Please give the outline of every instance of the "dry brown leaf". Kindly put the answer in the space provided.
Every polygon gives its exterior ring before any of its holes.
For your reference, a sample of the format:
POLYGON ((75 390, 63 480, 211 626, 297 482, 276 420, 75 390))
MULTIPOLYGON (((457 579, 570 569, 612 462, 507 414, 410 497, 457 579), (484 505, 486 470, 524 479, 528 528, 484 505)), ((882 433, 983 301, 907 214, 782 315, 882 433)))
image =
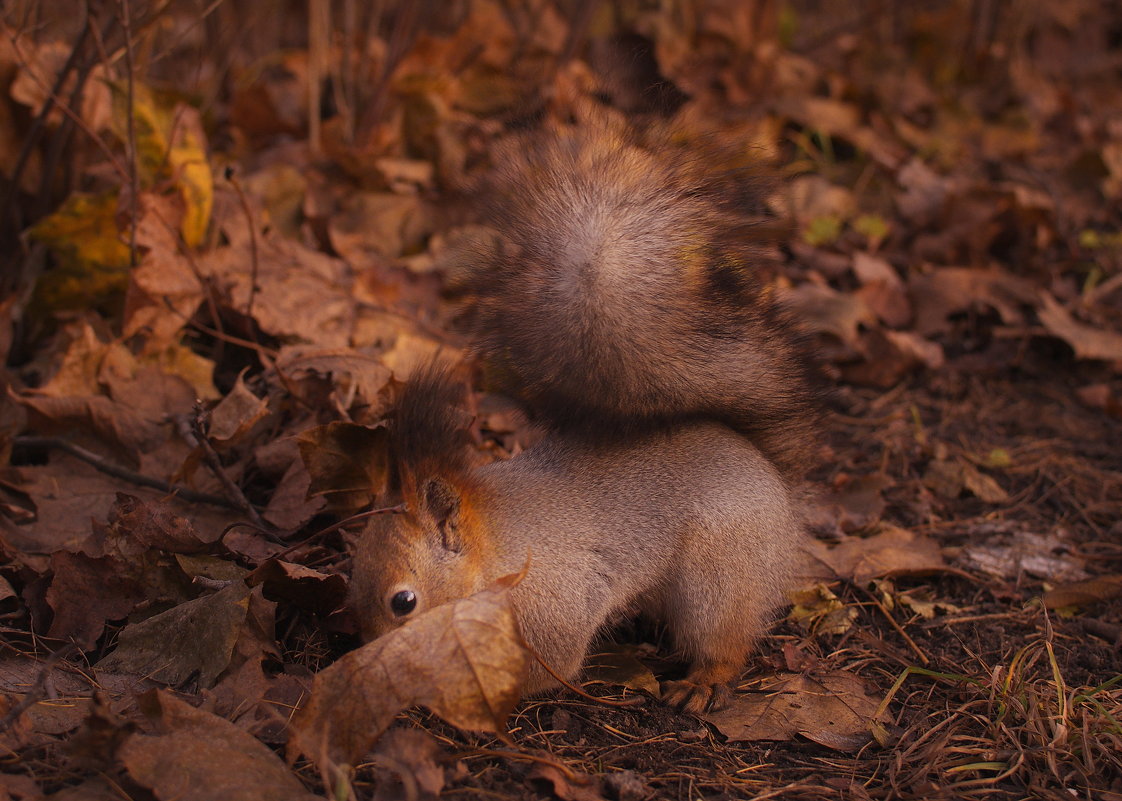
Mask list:
POLYGON ((789 615, 790 619, 799 623, 805 628, 819 634, 842 634, 851 630, 857 618, 857 609, 842 602, 835 593, 822 583, 817 583, 812 586, 790 593, 794 605, 789 615))
POLYGON ((92 559, 84 555, 59 551, 51 556, 52 579, 46 594, 46 600, 54 613, 48 635, 76 642, 83 649, 91 648, 101 636, 106 621, 123 619, 146 599, 145 588, 119 568, 119 562, 109 559, 92 559))
POLYGON ((351 349, 324 349, 293 346, 288 346, 282 349, 276 360, 276 370, 290 378, 297 379, 308 373, 334 379, 338 395, 342 398, 354 398, 353 404, 374 405, 392 378, 391 370, 379 360, 351 349))
POLYGON ((47 797, 52 801, 121 801, 119 785, 101 777, 95 777, 75 786, 65 788, 47 797))
POLYGON ((1100 410, 1115 419, 1122 420, 1122 392, 1117 392, 1114 387, 1106 383, 1089 384, 1079 388, 1074 392, 1080 401, 1088 407, 1100 410))
POLYGON ((907 156, 907 150, 899 143, 862 124, 857 106, 843 101, 808 94, 784 95, 777 109, 810 130, 821 131, 847 140, 868 153, 877 163, 894 170, 907 156))
POLYGON ((119 756, 129 774, 134 780, 151 789, 161 801, 211 801, 218 798, 227 801, 310 801, 315 798, 284 765, 274 752, 251 735, 226 720, 193 707, 164 691, 153 691, 141 697, 145 712, 159 725, 160 733, 151 736, 135 734, 123 744, 119 756))
POLYGON ((426 214, 419 196, 368 192, 354 194, 345 201, 342 208, 329 220, 329 233, 334 250, 354 269, 360 269, 370 264, 377 264, 421 249, 431 223, 431 214, 426 214))
POLYGON ((1077 358, 1111 361, 1122 361, 1122 334, 1113 331, 1098 329, 1079 322, 1047 292, 1040 292, 1041 307, 1038 311, 1039 318, 1050 333, 1068 343, 1074 351, 1077 358))
POLYGON ((149 501, 124 493, 118 493, 113 507, 109 512, 105 535, 105 552, 124 558, 134 557, 152 548, 180 554, 190 554, 204 552, 217 537, 218 531, 205 536, 198 533, 188 518, 177 513, 168 502, 154 500, 149 501))
POLYGON ((387 733, 378 744, 372 760, 377 770, 378 778, 374 801, 394 801, 403 797, 420 801, 437 801, 445 784, 445 770, 439 762, 443 762, 445 755, 437 742, 426 732, 414 729, 393 729, 387 733))
POLYGON ((608 801, 602 793, 601 778, 571 771, 567 773, 556 765, 537 762, 528 774, 527 779, 536 783, 546 783, 554 796, 562 801, 608 801))
POLYGON ((266 399, 259 398, 244 384, 243 375, 239 375, 235 385, 227 395, 214 407, 209 417, 208 436, 220 447, 233 447, 247 435, 253 427, 268 415, 268 403, 266 399))
POLYGON ((842 671, 813 676, 786 674, 770 677, 762 682, 759 691, 734 696, 733 704, 727 709, 702 716, 732 741, 789 740, 799 735, 832 749, 845 752, 857 751, 872 739, 871 729, 879 704, 879 698, 870 695, 865 682, 854 674, 842 671))
MULTIPOLYGON (((45 797, 33 779, 28 776, 5 773, 0 775, 0 798, 4 801, 42 801, 45 797)), ((58 797, 52 794, 51 798, 58 797)))
POLYGON ((276 600, 286 600, 297 606, 327 615, 340 608, 346 596, 347 583, 341 575, 324 573, 302 565, 276 560, 268 560, 248 575, 246 581, 251 587, 261 584, 267 597, 276 600))
POLYGON ((1044 534, 1020 530, 999 530, 993 531, 978 531, 976 541, 962 548, 961 558, 970 567, 1009 580, 1019 579, 1023 574, 1057 582, 1081 581, 1088 578, 1086 559, 1079 555, 1078 549, 1066 532, 1060 529, 1044 534))
POLYGON ((812 567, 813 575, 822 578, 844 577, 861 584, 875 578, 896 575, 913 575, 937 572, 946 568, 940 547, 935 541, 908 530, 884 524, 878 533, 868 537, 848 537, 834 547, 815 539, 810 542, 809 549, 815 563, 812 567), (828 568, 826 575, 821 572, 822 567, 828 568))
POLYGON ((44 397, 29 393, 17 399, 27 411, 29 427, 36 432, 49 435, 78 431, 95 435, 134 466, 138 464, 141 453, 155 449, 168 438, 159 425, 143 418, 131 409, 102 395, 86 396, 44 397))
POLYGON ((351 276, 344 263, 296 242, 261 232, 257 236, 257 290, 251 292, 253 253, 244 219, 223 228, 232 243, 228 246, 210 252, 199 258, 199 269, 229 289, 229 306, 242 313, 247 309, 252 294, 252 315, 263 331, 277 338, 290 338, 328 348, 340 348, 349 346, 355 318, 355 302, 349 291, 351 276))
POLYGON ((832 184, 820 175, 806 175, 795 179, 785 186, 783 194, 773 199, 772 203, 783 217, 794 219, 802 228, 820 218, 833 218, 842 221, 850 218, 856 211, 856 201, 852 193, 843 187, 832 184))
MULTIPOLYGON (((36 45, 31 36, 15 35, 15 31, 5 30, 5 38, 12 36, 21 69, 17 71, 8 91, 13 100, 28 107, 35 114, 39 114, 50 98, 59 77, 71 56, 72 47, 64 41, 48 41, 36 45)), ((74 109, 71 104, 66 107, 72 113, 77 112, 86 127, 95 132, 102 131, 109 125, 112 112, 105 65, 99 63, 92 67, 82 93, 80 106, 74 109)), ((70 97, 75 88, 75 73, 70 70, 65 81, 56 89, 59 96, 70 97)), ((45 118, 53 126, 60 124, 67 117, 56 102, 45 118)))
POLYGON ((884 329, 874 329, 861 334, 859 348, 864 358, 858 364, 842 365, 842 373, 846 380, 861 384, 884 388, 892 387, 906 375, 920 366, 937 369, 944 364, 944 354, 941 346, 908 331, 895 331, 884 329))
POLYGON ((1044 593, 1043 602, 1046 608, 1051 609, 1078 606, 1085 607, 1117 597, 1122 594, 1122 575, 1115 574, 1098 576, 1091 579, 1070 583, 1056 587, 1044 593))
POLYGON ((250 590, 243 582, 235 582, 218 592, 189 601, 138 623, 130 624, 121 632, 116 649, 96 664, 101 671, 138 675, 175 686, 194 677, 202 688, 212 687, 219 676, 228 666, 237 640, 246 619, 250 590))
POLYGON ((429 610, 407 624, 342 658, 316 676, 309 702, 299 714, 294 733, 295 747, 327 769, 332 762, 352 764, 366 753, 400 710, 421 704, 459 728, 505 734, 505 721, 517 702, 528 671, 530 657, 519 634, 510 599, 510 590, 521 576, 510 576, 467 598, 429 610))
POLYGON ((940 217, 947 199, 957 188, 957 184, 954 180, 939 175, 917 158, 913 158, 900 168, 897 174, 897 180, 904 191, 897 198, 897 204, 900 211, 905 217, 920 225, 931 223, 940 217))
POLYGON ((864 476, 847 476, 832 495, 819 497, 817 506, 813 511, 813 522, 816 528, 829 532, 838 529, 844 533, 867 527, 879 521, 886 505, 881 492, 890 485, 889 479, 881 473, 872 473, 864 476))
POLYGON ((389 465, 385 429, 369 427, 347 422, 334 422, 304 431, 296 438, 303 461, 311 478, 308 492, 310 496, 326 495, 329 502, 335 509, 357 509, 369 503, 371 498, 382 491, 388 478, 389 465))
POLYGON ((854 293, 868 309, 886 325, 895 328, 903 327, 910 322, 912 315, 911 303, 905 290, 900 286, 877 281, 865 284, 854 293))
POLYGON ((804 327, 811 331, 831 334, 847 345, 856 345, 858 341, 858 329, 861 324, 867 325, 875 323, 875 317, 859 298, 852 294, 842 293, 823 285, 806 283, 782 293, 782 299, 804 327))
MULTIPOLYGON (((128 487, 128 497, 135 497, 160 509, 160 515, 189 515, 198 529, 207 533, 197 535, 200 542, 211 543, 231 516, 228 511, 211 509, 173 499, 165 499, 164 492, 129 486, 120 479, 101 472, 92 466, 66 454, 56 454, 47 465, 20 467, 15 474, 20 480, 12 485, 30 497, 35 506, 36 515, 33 523, 0 529, 0 537, 12 541, 18 551, 36 554, 50 554, 63 549, 96 557, 107 553, 102 531, 95 535, 90 522, 106 520, 118 502, 121 488, 128 487)), ((182 527, 176 535, 151 533, 152 538, 167 536, 166 543, 179 542, 178 548, 192 549, 192 536, 182 527)), ((183 525, 166 519, 157 525, 176 527, 183 525)))
POLYGON ((950 331, 948 319, 952 314, 966 311, 980 304, 995 309, 1006 324, 1016 325, 1025 322, 1020 307, 1034 305, 1036 297, 1029 283, 1000 269, 978 269, 947 267, 932 270, 926 273, 913 273, 909 278, 908 287, 915 311, 915 330, 920 336, 927 337, 950 331))
POLYGON ((983 501, 994 504, 1008 502, 1009 496, 996 480, 980 471, 973 465, 963 459, 947 459, 930 462, 923 482, 942 497, 953 500, 966 490, 983 501))
POLYGON ((189 259, 179 251, 177 231, 183 214, 173 198, 144 193, 139 196, 139 217, 137 223, 137 243, 143 254, 139 265, 130 272, 129 286, 126 292, 123 328, 125 337, 143 335, 148 351, 159 351, 179 345, 180 332, 202 302, 204 295, 200 280, 189 259))
POLYGON ((311 477, 302 461, 298 460, 291 463, 274 490, 265 509, 262 513, 262 517, 283 531, 297 531, 327 506, 323 497, 309 497, 311 477))
POLYGON ((99 377, 107 393, 114 401, 131 410, 145 420, 155 424, 163 423, 169 416, 186 414, 191 411, 197 396, 195 387, 185 378, 167 373, 155 366, 141 364, 127 349, 119 345, 112 345, 102 363, 99 377))

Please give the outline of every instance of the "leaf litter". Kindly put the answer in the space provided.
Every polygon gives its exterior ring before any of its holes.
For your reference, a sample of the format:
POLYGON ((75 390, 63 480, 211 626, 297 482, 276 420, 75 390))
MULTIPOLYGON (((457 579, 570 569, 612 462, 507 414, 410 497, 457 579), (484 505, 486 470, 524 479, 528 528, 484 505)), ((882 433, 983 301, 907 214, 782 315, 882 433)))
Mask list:
MULTIPOLYGON (((481 1, 451 15, 411 16, 392 3, 340 37, 285 46, 258 9, 213 8, 221 45, 194 52, 198 10, 173 1, 155 26, 147 4, 134 4, 132 57, 117 27, 95 45, 45 8, 36 26, 3 12, 0 165, 7 179, 0 231, 13 261, 2 310, 5 394, 0 401, 0 604, 7 648, 0 658, 6 794, 19 798, 304 798, 339 787, 374 799, 478 793, 519 798, 784 797, 1110 797, 1122 793, 1119 738, 1122 614, 1117 584, 1122 500, 1119 143, 1107 110, 1121 99, 1108 35, 1118 10, 1104 1, 1043 4, 1035 15, 1001 3, 984 24, 962 3, 885 12, 865 3, 827 13, 801 3, 749 13, 736 4, 707 0, 686 20, 669 10, 613 4, 584 18, 551 6, 481 1), (498 604, 473 618, 482 632, 451 640, 444 616, 344 655, 358 628, 346 604, 348 530, 331 524, 366 507, 390 477, 380 425, 409 369, 438 353, 463 353, 450 291, 471 254, 500 245, 457 192, 485 173, 505 130, 581 117, 592 98, 609 114, 642 125, 661 115, 692 145, 704 129, 752 147, 789 177, 768 206, 791 223, 775 285, 814 336, 834 386, 808 513, 815 531, 806 584, 742 678, 733 708, 698 721, 656 704, 658 679, 674 676, 659 629, 620 631, 585 674, 590 691, 644 702, 606 708, 568 693, 514 703, 524 658, 498 604), (333 115, 312 126, 307 93, 328 76, 333 115)), ((481 458, 504 458, 533 441, 525 419, 479 385, 473 399, 481 458)))

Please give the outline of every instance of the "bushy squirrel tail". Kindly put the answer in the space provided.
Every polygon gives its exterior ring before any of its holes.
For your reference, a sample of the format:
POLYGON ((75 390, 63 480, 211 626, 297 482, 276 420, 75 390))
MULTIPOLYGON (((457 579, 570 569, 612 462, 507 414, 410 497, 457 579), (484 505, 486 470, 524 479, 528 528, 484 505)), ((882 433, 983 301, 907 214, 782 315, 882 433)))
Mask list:
MULTIPOLYGON (((713 176, 701 164, 668 148, 643 149, 601 126, 521 138, 503 154, 490 222, 506 243, 469 276, 466 287, 476 300, 473 323, 478 348, 507 391, 520 397, 543 423, 571 432, 583 431, 602 436, 692 419, 716 419, 745 434, 788 475, 804 470, 816 413, 802 351, 796 334, 758 271, 760 257, 743 214, 754 197, 728 199, 737 177, 713 176)), ((761 192, 753 210, 763 208, 761 192)))

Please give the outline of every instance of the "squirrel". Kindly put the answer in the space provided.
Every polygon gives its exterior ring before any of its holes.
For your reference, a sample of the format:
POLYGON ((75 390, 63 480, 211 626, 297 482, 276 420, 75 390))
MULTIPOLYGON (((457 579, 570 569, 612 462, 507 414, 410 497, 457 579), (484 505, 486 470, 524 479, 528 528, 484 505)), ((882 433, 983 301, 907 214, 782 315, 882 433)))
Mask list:
MULTIPOLYGON (((695 163, 658 149, 646 150, 606 131, 592 128, 519 141, 500 170, 500 202, 490 217, 507 242, 474 268, 466 280, 475 299, 474 332, 477 351, 545 431, 538 443, 510 459, 475 467, 463 417, 465 388, 434 363, 411 376, 388 423, 395 495, 407 512, 372 519, 354 547, 351 601, 365 638, 377 637, 431 607, 470 595, 500 577, 529 567, 511 597, 523 637, 539 656, 566 680, 577 675, 595 637, 607 624, 636 609, 656 613, 691 666, 684 679, 663 683, 663 700, 693 713, 728 704, 730 687, 791 585, 805 534, 793 492, 814 428, 814 396, 796 336, 758 274, 721 180, 713 181, 695 163)), ((543 668, 533 665, 523 692, 531 695, 557 684, 543 668)))

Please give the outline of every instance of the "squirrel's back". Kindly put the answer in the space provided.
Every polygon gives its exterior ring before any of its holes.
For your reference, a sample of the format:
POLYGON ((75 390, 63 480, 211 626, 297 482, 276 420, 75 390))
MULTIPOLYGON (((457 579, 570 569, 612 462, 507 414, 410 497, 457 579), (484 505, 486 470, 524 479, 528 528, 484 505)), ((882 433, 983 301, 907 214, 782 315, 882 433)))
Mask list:
POLYGON ((599 126, 519 142, 503 160, 492 222, 508 246, 476 269, 468 284, 476 298, 475 333, 479 350, 503 381, 546 423, 568 431, 591 428, 597 433, 640 430, 684 419, 719 420, 749 437, 786 473, 804 465, 815 414, 798 340, 758 271, 759 252, 748 240, 743 208, 727 202, 728 175, 716 181, 696 163, 667 148, 646 151, 599 126))

